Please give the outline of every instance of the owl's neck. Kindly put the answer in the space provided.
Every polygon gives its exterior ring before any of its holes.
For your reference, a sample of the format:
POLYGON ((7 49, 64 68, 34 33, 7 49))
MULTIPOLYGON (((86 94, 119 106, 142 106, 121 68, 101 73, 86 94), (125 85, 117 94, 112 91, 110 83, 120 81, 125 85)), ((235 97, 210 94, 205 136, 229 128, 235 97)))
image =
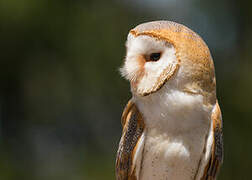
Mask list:
POLYGON ((204 105, 202 95, 198 95, 186 93, 178 90, 173 89, 167 85, 166 85, 157 92, 145 97, 138 97, 134 96, 133 99, 140 111, 143 115, 146 127, 152 129, 156 129, 161 132, 167 132, 171 133, 180 134, 186 132, 194 131, 201 128, 204 132, 204 127, 208 127, 210 123, 210 116, 212 107, 208 107, 204 105))

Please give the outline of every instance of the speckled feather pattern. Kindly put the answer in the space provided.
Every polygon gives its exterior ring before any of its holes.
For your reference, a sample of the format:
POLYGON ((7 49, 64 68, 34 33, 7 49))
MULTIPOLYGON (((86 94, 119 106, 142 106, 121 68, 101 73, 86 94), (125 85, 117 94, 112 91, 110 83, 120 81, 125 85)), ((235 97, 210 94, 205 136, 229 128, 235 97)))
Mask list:
POLYGON ((136 180, 136 177, 134 171, 133 157, 134 157, 138 141, 143 132, 144 126, 144 124, 141 113, 138 110, 135 105, 132 101, 129 101, 124 111, 122 118, 123 131, 118 150, 117 154, 116 165, 116 174, 117 180, 136 180))
POLYGON ((184 67, 184 76, 188 81, 185 86, 193 91, 197 91, 203 94, 213 103, 215 102, 215 77, 214 66, 210 52, 207 46, 203 40, 198 35, 188 28, 180 24, 168 21, 154 21, 156 22, 145 23, 138 26, 131 30, 130 33, 136 37, 144 35, 150 36, 159 40, 164 40, 171 44, 175 47, 177 60, 179 65, 184 67))
POLYGON ((199 35, 183 25, 169 21, 155 21, 141 24, 130 30, 126 44, 127 52, 123 67, 120 69, 123 76, 130 81, 133 98, 129 101, 123 113, 122 118, 123 131, 117 155, 116 168, 116 174, 117 180, 164 180, 168 179, 181 180, 215 180, 223 160, 223 146, 222 123, 221 111, 216 98, 216 88, 214 64, 209 50, 206 44, 199 35), (160 52, 161 56, 158 61, 150 62, 145 59, 146 55, 160 52))

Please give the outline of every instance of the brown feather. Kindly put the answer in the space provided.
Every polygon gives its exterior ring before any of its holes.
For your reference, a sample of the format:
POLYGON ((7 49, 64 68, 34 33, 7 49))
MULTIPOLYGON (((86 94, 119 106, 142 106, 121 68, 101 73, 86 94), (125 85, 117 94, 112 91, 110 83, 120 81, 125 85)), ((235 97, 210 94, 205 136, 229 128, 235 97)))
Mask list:
POLYGON ((200 179, 203 180, 215 180, 217 176, 218 172, 223 161, 223 143, 222 124, 222 119, 220 107, 219 106, 217 101, 216 104, 216 105, 211 117, 211 118, 213 122, 213 126, 214 140, 212 148, 212 153, 208 164, 206 168, 205 167, 204 176, 200 179))
MULTIPOLYGON (((144 35, 152 37, 159 40, 163 40, 175 47, 176 53, 176 57, 178 64, 172 68, 169 72, 164 82, 160 83, 154 90, 155 91, 160 88, 162 84, 173 76, 178 69, 178 68, 183 66, 184 68, 188 69, 186 74, 184 78, 188 80, 186 87, 198 92, 198 88, 202 91, 198 93, 204 94, 211 103, 215 103, 215 99, 216 95, 215 92, 216 84, 215 77, 214 66, 210 52, 206 44, 199 35, 194 32, 185 26, 174 22, 168 21, 154 21, 138 25, 129 32, 135 37, 144 35)), ((143 95, 147 94, 148 96, 148 92, 143 95)))
POLYGON ((130 100, 125 108, 123 113, 122 116, 122 122, 123 128, 122 137, 120 141, 119 148, 117 153, 116 166, 116 179, 119 180, 136 180, 135 172, 135 168, 133 162, 134 157, 136 150, 137 144, 143 132, 144 126, 144 122, 141 114, 134 103, 130 100))

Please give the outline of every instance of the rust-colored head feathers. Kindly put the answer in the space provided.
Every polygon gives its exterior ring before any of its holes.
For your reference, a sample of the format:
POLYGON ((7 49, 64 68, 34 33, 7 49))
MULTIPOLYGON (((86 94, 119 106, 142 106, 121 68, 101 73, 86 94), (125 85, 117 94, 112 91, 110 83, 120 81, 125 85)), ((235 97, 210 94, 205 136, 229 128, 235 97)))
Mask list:
MULTIPOLYGON (((188 28, 180 24, 168 21, 155 21, 153 22, 143 23, 131 30, 128 37, 127 48, 128 50, 125 64, 122 70, 124 76, 131 81, 132 92, 141 96, 145 96, 157 91, 172 77, 175 76, 180 69, 183 69, 179 79, 184 83, 179 85, 187 92, 203 94, 214 103, 215 95, 215 77, 213 61, 209 50, 204 41, 194 32, 188 28), (146 54, 151 53, 163 52, 166 51, 165 46, 169 49, 174 48, 174 57, 171 55, 172 51, 168 52, 164 57, 163 56, 159 59, 165 58, 157 69, 150 68, 148 62, 143 58, 146 54), (157 42, 162 42, 161 47, 159 48, 155 48, 157 42), (134 46, 134 53, 131 46, 134 46), (143 50, 136 51, 137 48, 143 50), (148 38, 153 40, 149 42, 148 38), (139 42, 135 40, 139 38, 139 42), (150 47, 151 42, 153 47, 150 47), (131 64, 132 61, 137 61, 131 64)), ((151 62, 154 67, 156 62, 151 62)))
POLYGON ((123 128, 123 132, 118 151, 116 167, 117 180, 141 180, 178 179, 182 180, 193 179, 216 179, 217 173, 222 162, 223 154, 222 131, 222 123, 221 112, 216 97, 216 88, 214 66, 210 52, 204 41, 194 32, 183 25, 167 21, 157 21, 146 23, 139 25, 130 31, 126 45, 127 49, 127 53, 124 64, 121 70, 122 75, 130 81, 132 94, 133 96, 124 111, 122 120, 123 128))

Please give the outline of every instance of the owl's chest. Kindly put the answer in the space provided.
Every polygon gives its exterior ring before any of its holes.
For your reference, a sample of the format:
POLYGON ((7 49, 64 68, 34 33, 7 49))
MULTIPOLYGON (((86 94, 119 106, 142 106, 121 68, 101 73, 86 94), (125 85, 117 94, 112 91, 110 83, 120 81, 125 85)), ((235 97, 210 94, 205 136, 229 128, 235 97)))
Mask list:
POLYGON ((211 123, 209 117, 211 111, 206 109, 203 104, 202 97, 189 95, 178 91, 172 91, 168 93, 161 93, 153 96, 146 101, 137 101, 138 108, 143 115, 145 124, 146 126, 144 134, 144 142, 142 154, 142 160, 139 174, 140 180, 186 180, 195 179, 198 172, 201 172, 200 161, 204 154, 204 148, 206 145, 206 138, 209 132, 211 123))
POLYGON ((168 179, 175 180, 187 180, 194 179, 198 171, 200 159, 202 156, 204 145, 204 138, 195 138, 189 134, 185 137, 181 136, 173 137, 165 133, 163 134, 159 133, 154 129, 148 129, 146 133, 144 146, 143 151, 142 161, 140 173, 140 180, 164 180, 168 179))

